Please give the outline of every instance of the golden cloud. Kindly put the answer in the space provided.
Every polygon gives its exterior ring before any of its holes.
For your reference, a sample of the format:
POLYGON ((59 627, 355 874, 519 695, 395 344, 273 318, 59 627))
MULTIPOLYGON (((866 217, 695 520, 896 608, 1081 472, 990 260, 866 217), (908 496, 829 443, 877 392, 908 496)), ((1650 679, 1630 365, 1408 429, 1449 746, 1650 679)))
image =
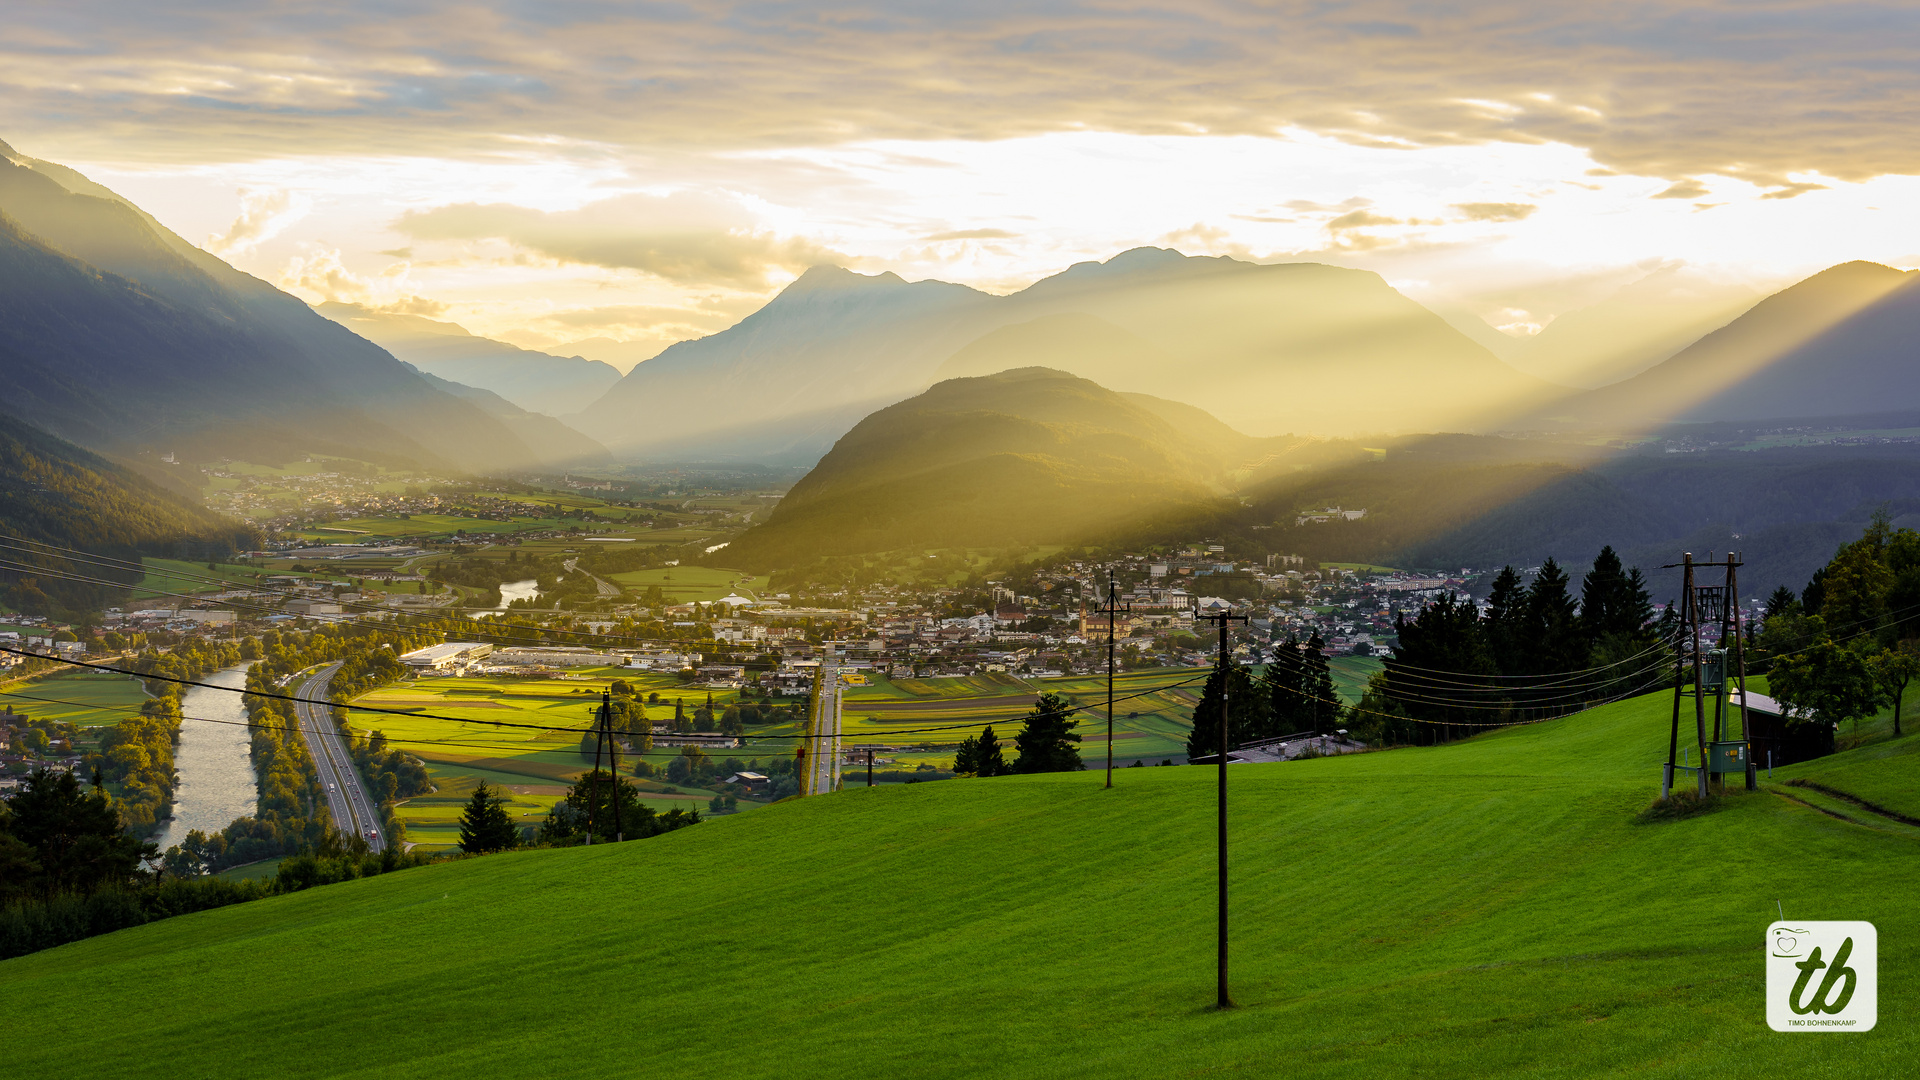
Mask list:
POLYGON ((1794 172, 1857 180, 1883 173, 1920 173, 1920 143, 1906 137, 1920 103, 1920 9, 1890 5, 1866 12, 1803 0, 1756 4, 1719 0, 1628 6, 1495 2, 1419 9, 1393 0, 1165 3, 923 6, 857 18, 722 3, 671 8, 558 4, 500 10, 435 1, 405 9, 347 0, 315 20, 296 8, 268 7, 240 19, 81 0, 9 11, 9 32, 0 38, 0 104, 15 132, 83 158, 184 161, 335 152, 481 156, 539 144, 563 152, 626 147, 704 152, 892 138, 1000 138, 1063 130, 1270 135, 1294 127, 1377 147, 1555 141, 1586 148, 1609 170, 1670 178, 1723 173, 1778 187, 1794 172))
POLYGON ((595 202, 574 210, 550 212, 511 204, 457 204, 403 214, 391 227, 417 242, 498 240, 561 262, 639 270, 679 284, 761 286, 774 271, 796 271, 817 263, 841 261, 839 254, 801 238, 782 238, 754 228, 755 222, 736 202, 695 193, 663 195, 629 194, 595 202))
POLYGON ((1464 203, 1454 204, 1453 209, 1460 211, 1468 220, 1483 221, 1517 221, 1525 219, 1538 209, 1538 205, 1522 203, 1464 203))

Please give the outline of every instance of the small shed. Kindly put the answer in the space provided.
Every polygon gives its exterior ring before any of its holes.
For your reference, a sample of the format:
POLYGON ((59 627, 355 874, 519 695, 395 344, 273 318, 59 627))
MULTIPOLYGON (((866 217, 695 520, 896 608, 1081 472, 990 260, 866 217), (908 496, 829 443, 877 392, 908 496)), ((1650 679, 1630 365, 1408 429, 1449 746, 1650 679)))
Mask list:
POLYGON ((760 794, 770 790, 771 785, 770 778, 765 775, 753 772, 737 772, 726 778, 725 783, 743 785, 750 794, 760 794))

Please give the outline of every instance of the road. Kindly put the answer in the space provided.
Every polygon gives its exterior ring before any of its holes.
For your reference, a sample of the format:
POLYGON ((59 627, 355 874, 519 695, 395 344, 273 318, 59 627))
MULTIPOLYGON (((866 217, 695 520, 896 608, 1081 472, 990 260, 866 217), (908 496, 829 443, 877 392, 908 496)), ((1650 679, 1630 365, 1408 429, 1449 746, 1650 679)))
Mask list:
POLYGON ((828 656, 819 668, 820 691, 812 728, 814 734, 825 737, 812 739, 807 743, 808 771, 807 795, 838 791, 840 783, 842 688, 837 662, 828 656))
MULTIPOLYGON (((385 848, 386 840, 376 805, 369 797, 349 754, 345 737, 339 733, 327 706, 303 702, 295 703, 299 729, 312 757, 337 830, 342 833, 364 837, 373 851, 378 852, 385 848)), ((327 700, 330 681, 339 666, 336 662, 312 671, 299 685, 296 697, 327 700)))
POLYGON ((598 597, 617 597, 621 595, 619 587, 587 571, 579 570, 577 566, 578 559, 563 561, 563 567, 568 573, 578 572, 588 577, 595 582, 598 597))

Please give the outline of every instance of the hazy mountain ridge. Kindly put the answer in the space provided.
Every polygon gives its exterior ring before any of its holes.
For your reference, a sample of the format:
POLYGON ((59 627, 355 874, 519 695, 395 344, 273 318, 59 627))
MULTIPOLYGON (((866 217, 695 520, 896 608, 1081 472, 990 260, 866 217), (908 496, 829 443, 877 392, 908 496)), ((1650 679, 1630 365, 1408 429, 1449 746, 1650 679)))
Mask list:
POLYGON ((792 420, 818 430, 824 417, 826 437, 815 454, 867 413, 924 388, 923 375, 980 331, 979 317, 995 298, 964 286, 931 281, 908 283, 891 273, 868 277, 835 267, 814 267, 760 309, 721 333, 674 345, 636 367, 571 422, 619 453, 694 457, 733 456, 728 447, 714 445, 710 433, 743 427, 755 433, 769 427, 776 443, 792 420))
POLYGON ((487 390, 527 411, 554 417, 581 412, 621 378, 621 372, 610 365, 578 356, 562 357, 471 334, 464 327, 419 316, 380 311, 357 304, 329 302, 315 306, 318 313, 375 343, 415 369, 471 387, 487 390))
POLYGON ((869 278, 836 268, 814 267, 757 313, 718 335, 677 345, 639 366, 578 419, 578 425, 622 453, 650 453, 705 441, 735 419, 778 428, 794 415, 840 415, 848 428, 861 415, 945 379, 1039 364, 1068 371, 1120 391, 1146 393, 1196 406, 1238 429, 1260 434, 1406 430, 1415 419, 1406 404, 1419 401, 1421 426, 1478 425, 1563 391, 1515 371, 1371 273, 1309 263, 1264 265, 1141 247, 1100 263, 1082 262, 1005 298, 935 281, 908 283, 890 273, 869 278))
POLYGON ((1643 431, 1667 422, 1740 422, 1812 416, 1844 416, 1920 408, 1920 371, 1909 344, 1920 332, 1920 285, 1911 274, 1874 263, 1852 262, 1829 268, 1768 297, 1658 365, 1628 379, 1557 402, 1515 427, 1643 431))
POLYGON ((147 448, 244 457, 318 450, 377 460, 405 460, 455 469, 507 469, 547 461, 484 409, 436 389, 377 346, 315 313, 303 303, 185 243, 123 200, 69 190, 58 174, 10 153, 0 166, 0 368, 15 385, 5 407, 65 437, 114 454, 147 448))

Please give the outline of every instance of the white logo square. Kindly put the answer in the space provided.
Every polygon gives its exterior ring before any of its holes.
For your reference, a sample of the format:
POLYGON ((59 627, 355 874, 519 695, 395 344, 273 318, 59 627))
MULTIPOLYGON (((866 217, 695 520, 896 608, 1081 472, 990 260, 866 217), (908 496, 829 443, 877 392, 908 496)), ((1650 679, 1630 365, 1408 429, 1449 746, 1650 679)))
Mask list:
POLYGON ((1773 922, 1766 934, 1767 973, 1766 992, 1768 1024, 1773 1030, 1783 1032, 1861 1032, 1873 1029, 1877 1020, 1877 932, 1872 923, 1856 921, 1773 922))

